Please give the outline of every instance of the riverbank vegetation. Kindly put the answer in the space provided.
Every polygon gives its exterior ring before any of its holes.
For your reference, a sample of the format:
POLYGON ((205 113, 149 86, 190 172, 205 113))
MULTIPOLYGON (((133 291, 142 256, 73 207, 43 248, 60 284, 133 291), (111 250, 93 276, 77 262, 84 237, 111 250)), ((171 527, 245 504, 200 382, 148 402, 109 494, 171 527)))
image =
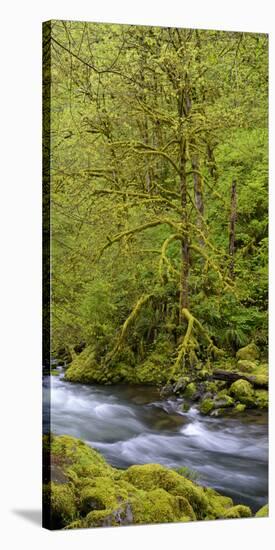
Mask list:
POLYGON ((267 148, 267 36, 259 34, 55 21, 44 27, 44 59, 51 67, 50 108, 51 171, 52 353, 68 366, 66 378, 72 381, 111 383, 156 384, 183 391, 193 383, 193 396, 206 394, 207 404, 201 410, 213 410, 213 397, 227 406, 267 405, 267 189, 268 173, 267 148))

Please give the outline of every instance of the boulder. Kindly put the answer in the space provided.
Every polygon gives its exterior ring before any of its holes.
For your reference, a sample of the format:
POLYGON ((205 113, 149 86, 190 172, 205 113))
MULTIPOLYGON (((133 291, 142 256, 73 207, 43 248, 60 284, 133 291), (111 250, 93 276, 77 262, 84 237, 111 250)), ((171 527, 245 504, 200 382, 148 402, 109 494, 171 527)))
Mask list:
POLYGON ((238 360, 243 360, 254 361, 260 358, 260 353, 255 343, 250 343, 250 344, 244 347, 239 349, 236 354, 237 361, 238 360))
POLYGON ((236 381, 230 386, 229 393, 234 396, 237 400, 246 405, 253 405, 255 404, 253 387, 248 381, 241 379, 240 379, 236 381))
POLYGON ((245 372, 250 373, 254 371, 257 367, 257 366, 254 362, 247 360, 243 359, 239 359, 237 363, 237 367, 240 372, 245 372))

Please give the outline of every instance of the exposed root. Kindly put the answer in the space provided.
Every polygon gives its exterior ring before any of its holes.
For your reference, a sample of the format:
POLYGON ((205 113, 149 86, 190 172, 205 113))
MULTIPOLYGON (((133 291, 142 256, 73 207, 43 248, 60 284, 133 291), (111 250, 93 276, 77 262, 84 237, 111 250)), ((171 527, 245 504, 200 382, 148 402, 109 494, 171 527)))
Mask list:
POLYGON ((188 323, 186 332, 182 342, 178 350, 178 355, 172 370, 172 376, 179 370, 186 355, 188 351, 191 351, 194 347, 194 340, 192 334, 195 325, 197 326, 200 332, 208 344, 208 352, 216 356, 223 355, 223 351, 216 347, 213 343, 211 339, 206 330, 198 320, 190 313, 188 309, 182 308, 182 314, 188 323))
POLYGON ((117 342, 113 349, 107 354, 106 359, 106 363, 109 363, 121 349, 122 346, 125 341, 126 336, 129 328, 136 318, 140 310, 153 296, 153 294, 148 294, 140 297, 128 317, 125 321, 123 325, 117 342))

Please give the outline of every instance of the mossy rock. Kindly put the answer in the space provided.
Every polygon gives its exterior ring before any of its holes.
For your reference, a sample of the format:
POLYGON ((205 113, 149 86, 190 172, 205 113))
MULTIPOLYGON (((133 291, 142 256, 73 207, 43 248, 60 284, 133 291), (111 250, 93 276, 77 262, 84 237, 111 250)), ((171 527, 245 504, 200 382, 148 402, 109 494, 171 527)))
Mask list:
POLYGON ((103 377, 102 366, 96 362, 94 349, 89 346, 80 353, 81 354, 75 356, 75 357, 66 371, 65 376, 64 375, 65 380, 73 382, 92 383, 98 382, 99 383, 103 381, 103 377))
POLYGON ((188 377, 180 377, 176 382, 172 388, 173 392, 176 393, 183 393, 190 381, 190 378, 188 377))
POLYGON ((43 486, 43 506, 50 511, 50 529, 60 529, 64 527, 74 519, 77 512, 76 497, 71 485, 69 484, 51 482, 43 486))
POLYGON ((211 488, 204 488, 204 492, 209 504, 207 519, 214 519, 222 517, 226 514, 227 510, 233 507, 233 502, 231 498, 226 496, 221 495, 211 488))
POLYGON ((150 491, 157 487, 166 490, 168 493, 186 498, 191 505, 197 517, 202 517, 208 511, 208 502, 201 487, 190 481, 184 478, 179 474, 163 466, 156 464, 148 464, 140 466, 136 465, 132 466, 125 471, 122 477, 138 488, 143 490, 150 491))
POLYGON ((233 412, 236 413, 240 413, 244 412, 245 408, 246 410, 246 405, 243 403, 237 403, 235 407, 234 408, 233 412))
POLYGON ((244 347, 239 349, 236 354, 237 361, 238 360, 243 360, 254 361, 260 358, 260 353, 255 343, 250 343, 250 344, 244 347))
POLYGON ((247 405, 254 405, 255 403, 253 387, 248 381, 241 379, 239 379, 233 383, 230 387, 229 392, 239 401, 247 405))
POLYGON ((185 390, 184 392, 184 396, 187 398, 192 399, 197 392, 197 387, 195 383, 193 382, 192 382, 187 385, 185 390))
POLYGON ((133 522, 137 524, 164 523, 179 522, 182 516, 188 517, 191 521, 196 519, 194 511, 192 507, 186 498, 173 495, 161 488, 157 488, 146 492, 141 490, 138 495, 131 500, 131 507, 133 515, 133 522))
POLYGON ((266 409, 268 408, 269 400, 268 392, 265 390, 260 389, 254 391, 255 401, 256 404, 258 408, 262 409, 266 409))
POLYGON ((251 381, 254 385, 261 386, 265 388, 268 386, 268 378, 269 374, 268 370, 268 366, 265 362, 261 364, 257 365, 254 370, 250 375, 249 373, 249 377, 251 381))
POLYGON ((242 359, 237 362, 237 370, 245 373, 247 372, 248 373, 254 372, 257 367, 256 363, 251 361, 242 359))
POLYGON ((51 369, 50 374, 53 376, 58 376, 60 375, 60 371, 56 369, 51 369))
MULTIPOLYGON (((56 529, 62 528, 71 529, 83 527, 92 527, 175 522, 222 518, 235 508, 232 499, 221 495, 212 489, 203 487, 171 469, 157 464, 135 465, 124 471, 111 467, 99 453, 81 441, 69 436, 45 436, 44 441, 45 449, 51 449, 51 462, 63 473, 62 482, 58 483, 52 482, 44 486, 44 503, 51 512, 51 528, 56 529)), ((239 508, 238 516, 236 510, 233 517, 243 517, 239 508)))
POLYGON ((269 508, 268 504, 267 504, 262 507, 256 512, 255 517, 268 517, 269 515, 269 508))
POLYGON ((224 389, 223 391, 219 392, 218 393, 215 398, 213 404, 215 409, 222 408, 226 408, 234 406, 234 398, 233 400, 232 396, 228 395, 224 389))
POLYGON ((88 484, 83 488, 80 494, 80 511, 86 515, 89 511, 98 510, 112 509, 116 508, 118 502, 126 500, 128 496, 128 491, 119 483, 114 481, 108 477, 97 477, 94 481, 90 480, 88 484))
POLYGON ((233 518, 245 518, 252 517, 252 513, 250 508, 244 505, 237 505, 232 507, 225 513, 224 518, 230 519, 229 518, 235 519, 233 518))
POLYGON ((214 400, 209 398, 206 398, 202 400, 199 407, 199 411, 203 414, 206 415, 210 413, 214 408, 214 400))

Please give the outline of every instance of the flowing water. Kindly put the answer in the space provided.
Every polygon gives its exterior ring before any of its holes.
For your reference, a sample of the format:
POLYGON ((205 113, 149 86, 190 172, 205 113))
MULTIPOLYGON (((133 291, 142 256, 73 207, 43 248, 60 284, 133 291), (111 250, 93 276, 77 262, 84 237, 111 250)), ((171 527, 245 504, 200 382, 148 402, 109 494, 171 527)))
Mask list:
POLYGON ((188 467, 199 475, 197 482, 214 488, 222 493, 232 497, 235 503, 247 504, 255 511, 267 502, 268 472, 267 464, 268 456, 267 417, 265 413, 250 412, 238 417, 220 417, 216 418, 201 416, 194 406, 187 412, 182 412, 181 407, 183 400, 178 398, 162 399, 157 389, 150 387, 116 386, 91 386, 66 382, 61 372, 60 376, 44 377, 44 431, 51 431, 56 434, 67 434, 80 438, 93 447, 99 450, 113 466, 123 468, 133 464, 160 463, 171 468, 188 467), (51 423, 49 424, 49 402, 51 414, 51 423), (49 390, 51 390, 51 398, 49 401, 49 390))

